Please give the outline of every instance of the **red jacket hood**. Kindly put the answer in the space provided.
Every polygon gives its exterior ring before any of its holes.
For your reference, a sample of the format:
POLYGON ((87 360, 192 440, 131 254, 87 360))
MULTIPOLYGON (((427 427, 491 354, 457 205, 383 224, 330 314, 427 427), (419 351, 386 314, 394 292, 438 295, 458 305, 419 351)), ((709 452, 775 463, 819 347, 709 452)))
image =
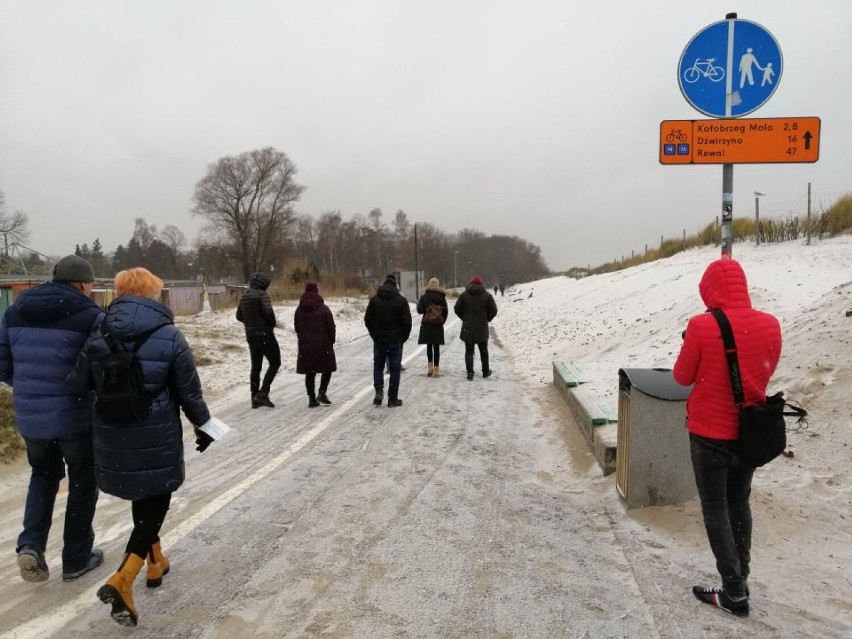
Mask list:
POLYGON ((729 258, 724 258, 710 263, 705 271, 699 284, 699 293, 708 310, 740 308, 752 308, 745 274, 739 262, 729 258))

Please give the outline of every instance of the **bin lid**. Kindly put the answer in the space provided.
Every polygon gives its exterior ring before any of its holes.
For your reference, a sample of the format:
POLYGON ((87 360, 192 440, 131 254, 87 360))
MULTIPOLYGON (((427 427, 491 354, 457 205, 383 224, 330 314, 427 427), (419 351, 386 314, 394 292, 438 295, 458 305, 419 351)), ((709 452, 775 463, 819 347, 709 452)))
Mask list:
POLYGON ((682 401, 687 399, 692 390, 692 386, 682 386, 674 380, 671 369, 665 368, 627 368, 619 370, 620 387, 624 387, 624 379, 629 382, 628 387, 632 386, 646 394, 660 399, 672 401, 682 401))

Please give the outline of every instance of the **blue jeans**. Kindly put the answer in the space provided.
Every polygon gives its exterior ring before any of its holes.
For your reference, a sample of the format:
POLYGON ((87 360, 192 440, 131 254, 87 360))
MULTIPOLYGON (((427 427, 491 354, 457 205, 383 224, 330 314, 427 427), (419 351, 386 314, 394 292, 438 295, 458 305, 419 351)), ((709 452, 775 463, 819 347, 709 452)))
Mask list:
POLYGON ((752 531, 752 519, 749 501, 754 468, 742 465, 736 453, 736 441, 711 439, 690 433, 691 456, 707 535, 724 588, 730 595, 736 598, 747 595, 747 580, 750 569, 750 554, 752 531))
POLYGON ((374 374, 374 386, 377 390, 384 388, 384 374, 385 362, 387 361, 390 370, 388 392, 388 397, 397 399, 400 382, 401 361, 403 352, 403 344, 398 342, 391 343, 387 342, 374 342, 373 356, 374 374))
POLYGON ((69 438, 49 440, 25 438, 28 461, 31 467, 31 474, 24 512, 23 529, 17 540, 17 550, 25 546, 31 546, 45 553, 52 520, 54 505, 60 482, 65 476, 65 469, 67 464, 69 486, 65 516, 62 558, 64 572, 71 572, 84 568, 89 561, 94 539, 94 533, 92 524, 99 492, 95 480, 91 432, 87 431, 69 438))

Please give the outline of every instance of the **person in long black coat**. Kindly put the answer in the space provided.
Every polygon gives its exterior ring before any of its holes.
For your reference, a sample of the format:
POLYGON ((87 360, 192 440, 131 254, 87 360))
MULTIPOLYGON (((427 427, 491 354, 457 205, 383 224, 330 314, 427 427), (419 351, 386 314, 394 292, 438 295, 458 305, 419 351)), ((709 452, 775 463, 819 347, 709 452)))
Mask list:
POLYGON ((427 376, 434 377, 439 377, 440 346, 444 344, 444 331, 443 327, 448 317, 448 308, 445 289, 441 288, 438 278, 430 278, 426 290, 419 300, 416 309, 419 314, 423 315, 419 333, 418 344, 426 344, 427 362, 427 376), (431 305, 440 308, 430 310, 431 305))
POLYGON ((336 337, 336 327, 332 313, 318 292, 318 285, 313 282, 308 282, 294 315, 294 326, 298 340, 297 373, 305 375, 305 383, 311 409, 322 404, 332 404, 326 395, 332 373, 336 370, 336 360, 333 347, 336 337), (316 395, 315 382, 317 372, 321 374, 319 391, 316 395))
POLYGON ((482 374, 484 378, 489 377, 492 372, 489 366, 488 341, 489 333, 488 324, 493 320, 497 313, 496 301, 484 287, 480 276, 474 276, 464 292, 459 297, 454 306, 454 312, 462 321, 462 327, 460 333, 460 338, 465 344, 465 361, 468 381, 474 379, 473 358, 475 345, 479 348, 482 367, 482 374))

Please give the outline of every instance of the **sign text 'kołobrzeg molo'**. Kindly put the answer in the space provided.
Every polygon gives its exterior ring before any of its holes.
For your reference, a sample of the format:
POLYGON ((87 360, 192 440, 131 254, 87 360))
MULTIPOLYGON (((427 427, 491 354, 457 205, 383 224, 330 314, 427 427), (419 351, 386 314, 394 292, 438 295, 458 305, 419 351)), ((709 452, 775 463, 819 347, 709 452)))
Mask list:
POLYGON ((755 118, 662 121, 660 128, 659 158, 662 164, 727 164, 750 163, 800 163, 817 162, 819 155, 820 121, 819 117, 755 118))

